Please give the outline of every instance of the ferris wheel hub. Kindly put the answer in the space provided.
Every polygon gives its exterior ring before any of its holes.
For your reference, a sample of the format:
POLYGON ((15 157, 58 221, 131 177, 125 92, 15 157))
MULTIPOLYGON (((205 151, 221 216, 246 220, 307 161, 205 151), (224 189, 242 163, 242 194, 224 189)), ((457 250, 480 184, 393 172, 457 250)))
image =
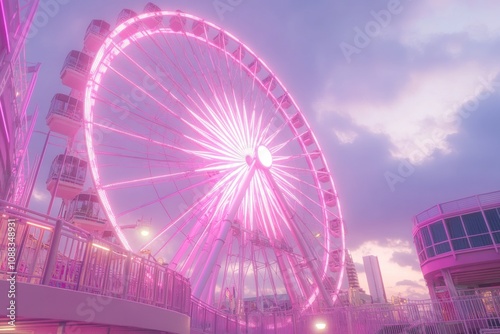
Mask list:
POLYGON ((261 166, 265 168, 270 168, 272 164, 273 160, 273 158, 271 153, 267 147, 260 145, 257 149, 257 158, 261 166))

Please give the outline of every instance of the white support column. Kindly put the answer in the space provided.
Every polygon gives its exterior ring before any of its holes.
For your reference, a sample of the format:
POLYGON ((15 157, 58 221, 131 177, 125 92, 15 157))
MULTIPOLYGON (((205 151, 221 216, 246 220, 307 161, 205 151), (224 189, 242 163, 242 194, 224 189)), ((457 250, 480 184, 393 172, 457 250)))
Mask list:
POLYGON ((299 230, 291 213, 287 206, 286 200, 285 199, 269 170, 265 170, 267 179, 271 185, 277 198, 283 212, 287 216, 289 225, 296 240, 300 250, 305 260, 306 264, 309 268, 313 276, 314 281, 318 287, 319 291, 326 303, 329 308, 333 307, 333 303, 332 298, 324 286, 323 282, 317 271, 313 264, 314 259, 309 253, 309 248, 306 242, 302 237, 301 231, 299 230))
POLYGON ((288 294, 290 296, 290 300, 293 306, 299 303, 294 286, 294 285, 291 279, 292 275, 290 271, 287 267, 284 261, 282 252, 278 251, 276 251, 276 256, 278 267, 283 277, 283 281, 288 294))
POLYGON ((451 298, 454 298, 458 296, 458 294, 456 288, 454 284, 450 273, 448 269, 442 269, 441 272, 443 276, 444 281, 449 293, 451 298))
POLYGON ((203 268, 198 280, 195 285, 193 291, 193 296, 199 298, 211 274, 212 270, 221 251, 236 215, 251 180, 255 172, 256 166, 256 160, 254 159, 251 164, 247 173, 240 184, 236 194, 225 219, 221 220, 221 226, 217 237, 214 242, 213 247, 203 268))

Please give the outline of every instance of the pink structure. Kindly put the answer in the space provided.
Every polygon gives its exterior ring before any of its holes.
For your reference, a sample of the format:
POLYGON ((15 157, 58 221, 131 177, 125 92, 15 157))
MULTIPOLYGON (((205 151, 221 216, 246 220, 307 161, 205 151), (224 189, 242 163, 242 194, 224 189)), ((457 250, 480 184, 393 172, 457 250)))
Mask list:
MULTIPOLYGON (((344 228, 338 198, 328 166, 312 130, 288 91, 267 65, 241 41, 223 29, 197 17, 177 11, 159 11, 158 7, 151 6, 141 14, 127 9, 120 13, 117 26, 103 41, 101 48, 95 53, 84 95, 85 134, 89 165, 98 195, 115 234, 127 249, 144 251, 167 263, 170 268, 189 278, 193 287, 193 296, 214 307, 242 317, 244 301, 249 300, 275 300, 257 308, 263 313, 282 304, 278 296, 285 293, 293 309, 302 312, 309 308, 319 309, 333 307, 342 283, 345 258, 344 228), (156 235, 141 245, 134 234, 123 230, 124 221, 134 221, 143 216, 151 217, 156 235)), ((86 68, 87 59, 76 61, 86 68)))
POLYGON ((25 204, 32 181, 28 171, 29 162, 27 154, 28 145, 38 114, 37 110, 29 112, 28 107, 37 77, 40 64, 29 64, 25 58, 25 41, 38 4, 38 0, 12 0, 10 1, 0 1, 0 199, 5 199, 18 204, 25 204))
MULTIPOLYGON (((444 288, 452 298, 396 305, 386 304, 345 307, 338 300, 346 259, 343 221, 337 195, 326 160, 310 126, 284 85, 256 54, 230 33, 197 17, 177 11, 164 11, 149 2, 141 14, 129 9, 120 12, 116 29, 101 20, 93 20, 85 33, 82 51, 71 50, 59 75, 70 92, 54 95, 46 120, 50 130, 68 137, 66 151, 55 157, 46 185, 52 196, 48 213, 57 197, 63 201, 57 218, 32 211, 11 191, 0 198, 0 291, 9 291, 14 269, 17 289, 16 332, 45 333, 223 333, 299 334, 323 332, 333 334, 473 333, 497 327, 500 308, 496 286, 498 255, 498 193, 478 195, 477 205, 443 204, 416 217, 415 238, 425 276, 437 297, 444 288), (153 221, 156 234, 145 243, 125 228, 144 215, 153 221), (473 276, 465 273, 481 269, 486 282, 467 285, 472 291, 453 284, 473 276), (88 156, 84 158, 74 146, 83 121, 88 156), (82 192, 88 166, 97 191, 82 192), (453 234, 446 242, 439 233, 448 221, 453 234), (461 236, 455 217, 459 217, 466 237, 461 236), (482 223, 476 211, 484 215, 482 223), (476 252, 483 254, 478 262, 476 252)), ((0 2, 7 33, 16 20, 11 1, 0 2)), ((14 125, 2 109, 4 137, 8 138, 14 125)), ((24 178, 19 172, 15 181, 1 179, 11 188, 24 178)), ((11 154, 21 141, 9 141, 7 146, 11 154)), ((18 159, 10 156, 2 161, 2 169, 18 159)), ((1 69, 5 79, 17 82, 16 76, 1 69)), ((10 301, 0 297, 0 309, 7 310, 10 301)), ((7 323, 0 322, 0 331, 12 330, 7 323)), ((12 51, 11 39, 2 47, 12 51)))
POLYGON ((467 290, 484 289, 500 289, 500 191, 495 192, 477 195, 437 205, 417 215, 414 221, 413 235, 423 274, 433 299, 449 298, 467 294, 467 290))

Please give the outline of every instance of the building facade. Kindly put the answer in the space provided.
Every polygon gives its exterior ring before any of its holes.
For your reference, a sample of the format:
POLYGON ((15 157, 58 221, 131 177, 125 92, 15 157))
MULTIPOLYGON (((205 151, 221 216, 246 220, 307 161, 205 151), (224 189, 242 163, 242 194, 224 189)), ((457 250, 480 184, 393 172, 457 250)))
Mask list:
POLYGON ((366 275, 368 283, 370 295, 371 295, 373 303, 387 303, 386 293, 379 264, 378 257, 370 255, 363 257, 363 261, 366 275))
POLYGON ((36 119, 36 113, 28 113, 28 107, 36 80, 39 67, 39 64, 30 64, 25 61, 25 48, 26 38, 38 4, 38 0, 10 0, 0 2, 0 124, 0 198, 21 205, 25 199, 28 180, 28 163, 27 148, 36 119))
POLYGON ((430 294, 433 299, 446 299, 480 292, 487 294, 500 290, 500 191, 496 191, 464 198, 436 205, 417 215, 414 219, 413 237, 419 259, 422 272, 428 286, 430 294))

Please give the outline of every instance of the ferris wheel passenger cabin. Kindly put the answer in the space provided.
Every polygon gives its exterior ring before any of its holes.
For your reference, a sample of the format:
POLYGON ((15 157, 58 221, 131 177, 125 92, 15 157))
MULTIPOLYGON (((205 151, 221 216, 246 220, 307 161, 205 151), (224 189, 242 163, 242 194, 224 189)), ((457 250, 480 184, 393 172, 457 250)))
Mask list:
POLYGON ((65 94, 58 93, 52 98, 48 113, 46 117, 46 122, 50 130, 59 133, 68 137, 73 137, 81 126, 83 117, 83 105, 81 101, 65 94))
POLYGON ((60 74, 61 78, 63 84, 73 89, 82 91, 85 87, 87 82, 87 78, 93 61, 93 58, 83 52, 75 50, 70 51, 65 60, 60 74))
POLYGON ((47 190, 53 195, 63 199, 70 200, 82 191, 85 180, 87 169, 87 162, 75 156, 60 154, 53 160, 49 174, 46 182, 47 190))
POLYGON ((84 38, 84 48, 90 52, 96 52, 102 44, 104 40, 110 32, 110 24, 103 20, 95 19, 92 20, 87 28, 84 38))
POLYGON ((106 218, 104 212, 102 211, 100 202, 96 194, 91 191, 85 191, 75 196, 71 201, 65 215, 65 220, 73 224, 94 234, 99 234, 107 229, 106 218))

